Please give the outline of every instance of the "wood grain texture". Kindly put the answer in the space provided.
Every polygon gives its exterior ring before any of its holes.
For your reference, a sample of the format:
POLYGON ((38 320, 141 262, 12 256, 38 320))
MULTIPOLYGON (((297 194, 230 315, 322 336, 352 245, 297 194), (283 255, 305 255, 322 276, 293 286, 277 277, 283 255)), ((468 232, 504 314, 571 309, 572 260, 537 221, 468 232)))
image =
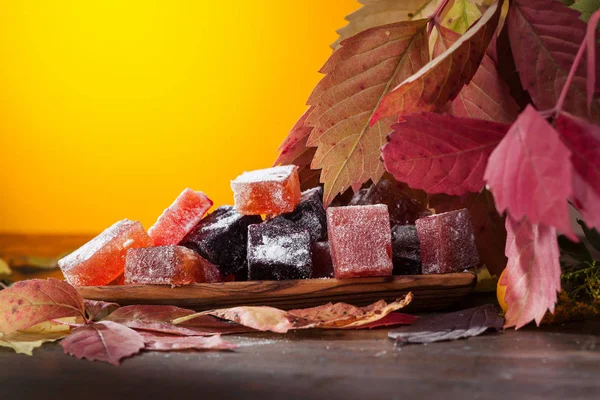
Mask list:
POLYGON ((175 305, 200 311, 209 309, 245 305, 266 305, 284 309, 290 309, 316 306, 329 302, 345 302, 359 306, 363 306, 382 299, 390 301, 409 292, 413 292, 415 298, 409 307, 411 311, 440 310, 448 307, 470 292, 476 281, 476 276, 468 272, 439 275, 421 275, 344 279, 313 279, 305 280, 233 282, 210 284, 198 284, 174 288, 159 285, 82 287, 78 289, 85 299, 115 302, 122 305, 137 304, 152 304, 175 305))

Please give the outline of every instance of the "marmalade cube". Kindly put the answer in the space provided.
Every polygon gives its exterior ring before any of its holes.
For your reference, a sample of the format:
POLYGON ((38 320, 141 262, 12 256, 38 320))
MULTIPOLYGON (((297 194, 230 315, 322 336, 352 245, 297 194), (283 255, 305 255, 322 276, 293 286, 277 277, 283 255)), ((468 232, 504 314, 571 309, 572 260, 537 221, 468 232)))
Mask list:
POLYGON ((420 246, 417 231, 415 225, 397 225, 392 228, 392 247, 393 275, 410 275, 421 274, 420 246))
POLYGON ((267 223, 275 223, 282 220, 294 222, 298 226, 307 229, 311 236, 311 241, 316 242, 326 240, 327 236, 327 219, 325 210, 323 206, 322 196, 323 192, 322 187, 316 187, 302 192, 300 201, 293 212, 280 215, 268 221, 267 223))
POLYGON ((331 278, 334 276, 334 272, 329 242, 317 242, 312 244, 311 248, 312 252, 312 265, 313 265, 311 278, 315 279, 326 278, 331 278))
POLYGON ((244 173, 231 182, 231 187, 234 193, 234 197, 235 207, 238 212, 245 215, 277 215, 285 213, 293 212, 301 197, 300 186, 298 174, 298 167, 291 165, 252 171, 244 173))
POLYGON ((281 280, 304 279, 310 278, 312 273, 311 246, 310 235, 307 230, 291 224, 259 224, 248 226, 248 280, 281 280))
POLYGON ((225 275, 235 274, 246 269, 248 226, 262 221, 260 216, 246 216, 239 213, 231 206, 221 206, 201 220, 184 239, 180 244, 195 251, 202 257, 216 266, 225 275))
POLYGON ((422 218, 416 221, 416 227, 420 244, 422 268, 423 274, 459 272, 465 269, 479 264, 479 257, 476 246, 470 215, 468 209, 461 209, 422 218))
POLYGON ((214 203, 202 192, 193 190, 186 188, 176 199, 173 204, 163 211, 154 225, 148 231, 149 236, 153 239, 155 246, 170 245, 177 245, 185 236, 188 232, 192 230, 214 203))
POLYGON ((159 246, 155 247, 132 249, 127 251, 125 270, 125 284, 159 284, 177 286, 190 284, 195 282, 197 270, 202 268, 203 261, 200 256, 193 251, 183 246, 159 246))
POLYGON ((124 270, 126 253, 128 249, 152 246, 153 242, 144 229, 140 222, 125 219, 117 222, 77 250, 61 259, 58 264, 68 283, 74 286, 102 286, 107 285, 116 280, 122 275, 124 270))
POLYGON ((331 207, 327 209, 328 227, 328 233, 335 276, 338 279, 358 277, 379 276, 388 276, 392 274, 393 266, 392 262, 391 233, 388 209, 385 204, 374 205, 337 207, 331 207))
POLYGON ((430 214, 425 205, 403 193, 403 189, 401 184, 397 182, 384 179, 366 189, 362 189, 356 192, 348 205, 363 205, 384 204, 388 206, 388 210, 390 217, 391 226, 414 224, 417 219, 426 216, 430 214))

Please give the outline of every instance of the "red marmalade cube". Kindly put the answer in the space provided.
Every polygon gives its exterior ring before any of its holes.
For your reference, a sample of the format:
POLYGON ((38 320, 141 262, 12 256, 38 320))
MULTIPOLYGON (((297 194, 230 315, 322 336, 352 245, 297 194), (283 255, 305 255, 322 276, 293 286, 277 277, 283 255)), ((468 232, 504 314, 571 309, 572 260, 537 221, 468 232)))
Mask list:
POLYGON ((152 246, 152 241, 144 229, 140 222, 125 219, 117 222, 74 252, 61 259, 58 263, 67 281, 74 286, 102 286, 107 285, 116 280, 123 274, 127 249, 152 246))
POLYGON ((390 276, 393 270, 391 244, 391 233, 388 209, 386 205, 379 204, 375 205, 339 207, 330 207, 327 211, 328 233, 335 278, 344 278, 378 276, 390 276))
POLYGON ((193 229, 211 207, 213 203, 203 192, 193 190, 186 188, 176 199, 172 205, 165 209, 156 222, 148 231, 149 236, 153 239, 154 245, 158 246, 167 245, 176 245, 193 229))
POLYGON ((153 247, 134 249, 130 249, 127 253, 125 269, 125 284, 168 284, 174 286, 193 284, 196 280, 197 270, 203 268, 204 260, 192 250, 182 246, 159 246, 153 247))
POLYGON ((421 251, 422 273, 425 274, 459 272, 479 264, 479 257, 475 242, 472 224, 468 209, 462 209, 417 219, 416 225, 421 251))
POLYGON ((244 173, 231 182, 231 187, 234 193, 235 207, 240 214, 249 215, 275 215, 292 212, 300 200, 301 194, 298 173, 298 167, 291 165, 252 171, 244 173))

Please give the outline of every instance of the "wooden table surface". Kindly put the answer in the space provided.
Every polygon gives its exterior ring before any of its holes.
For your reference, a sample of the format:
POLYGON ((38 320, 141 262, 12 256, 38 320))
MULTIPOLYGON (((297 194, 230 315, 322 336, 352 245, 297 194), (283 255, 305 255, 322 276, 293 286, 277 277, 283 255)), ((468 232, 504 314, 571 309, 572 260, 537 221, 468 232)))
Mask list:
MULTIPOLYGON (((0 394, 4 399, 63 399, 67 398, 104 399, 162 398, 227 399, 231 398, 262 399, 268 398, 305 399, 341 398, 356 399, 393 399, 416 398, 457 399, 473 398, 496 399, 555 399, 600 398, 600 321, 587 321, 563 326, 494 333, 459 341, 406 346, 398 350, 387 337, 387 328, 364 331, 299 331, 284 335, 261 333, 227 336, 240 347, 234 352, 191 352, 169 353, 149 352, 126 360, 119 367, 97 362, 91 362, 64 355, 59 344, 48 344, 35 351, 33 357, 18 355, 7 349, 0 349, 0 394)), ((18 252, 50 255, 48 242, 62 243, 61 251, 77 243, 76 239, 38 237, 34 239, 0 234, 0 258, 18 252)))

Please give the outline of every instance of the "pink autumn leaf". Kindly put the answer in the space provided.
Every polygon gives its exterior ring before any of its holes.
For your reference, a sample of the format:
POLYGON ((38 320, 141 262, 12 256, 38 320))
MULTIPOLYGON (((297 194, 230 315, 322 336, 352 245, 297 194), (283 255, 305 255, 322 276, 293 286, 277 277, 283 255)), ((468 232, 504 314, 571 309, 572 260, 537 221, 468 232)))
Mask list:
POLYGON ((218 335, 209 337, 197 336, 177 336, 151 333, 149 332, 142 332, 140 333, 144 340, 146 350, 159 351, 203 350, 215 350, 219 351, 226 350, 232 350, 237 347, 235 344, 225 341, 218 335))
POLYGON ((84 302, 86 311, 90 319, 94 321, 99 321, 105 318, 120 307, 118 303, 100 301, 96 300, 89 300, 85 299, 84 302))
POLYGON ((526 217, 534 224, 541 224, 553 227, 576 242, 577 238, 571 227, 568 212, 568 200, 572 197, 573 189, 572 185, 573 179, 570 160, 571 152, 561 141, 558 133, 532 106, 528 106, 519 116, 504 138, 490 156, 484 177, 494 196, 499 213, 507 211, 516 221, 526 217))
POLYGON ((353 328, 356 329, 372 329, 380 327, 394 326, 401 325, 409 325, 416 321, 419 317, 408 314, 401 313, 397 312, 393 312, 376 321, 363 325, 353 328))
POLYGON ((572 153, 571 160, 573 167, 573 195, 572 202, 580 211, 584 219, 589 225, 600 229, 600 127, 575 116, 562 112, 555 121, 556 129, 561 135, 562 140, 572 153))
POLYGON ((444 193, 452 195, 461 195, 467 192, 479 192, 484 186, 483 176, 489 156, 508 131, 509 125, 496 122, 431 113, 407 115, 404 121, 393 126, 394 131, 389 137, 389 142, 383 147, 383 158, 385 167, 398 181, 405 182, 411 187, 424 190, 428 193, 444 193))
POLYGON ((561 269, 559 261, 559 253, 555 228, 542 225, 531 224, 525 217, 519 223, 509 216, 506 219, 506 226, 508 235, 506 245, 506 254, 508 258, 508 262, 501 284, 507 286, 505 300, 508 306, 505 327, 514 327, 518 329, 533 320, 539 325, 547 310, 553 312, 560 286, 561 269))
POLYGON ((8 334, 15 331, 26 329, 32 326, 45 321, 67 317, 85 317, 84 301, 78 291, 66 282, 51 278, 47 280, 35 279, 18 282, 6 289, 0 291, 0 333, 8 334))
POLYGON ((591 16, 588 22, 586 34, 587 62, 587 92, 588 112, 591 112, 592 103, 596 89, 596 48, 597 44, 596 40, 597 34, 597 27, 600 20, 600 10, 596 10, 591 16))
POLYGON ((118 365, 122 359, 138 353, 145 345, 143 337, 137 332, 120 324, 109 321, 102 321, 75 329, 70 335, 61 342, 62 347, 66 353, 81 359, 85 358, 94 361, 104 361, 114 365, 118 365))

